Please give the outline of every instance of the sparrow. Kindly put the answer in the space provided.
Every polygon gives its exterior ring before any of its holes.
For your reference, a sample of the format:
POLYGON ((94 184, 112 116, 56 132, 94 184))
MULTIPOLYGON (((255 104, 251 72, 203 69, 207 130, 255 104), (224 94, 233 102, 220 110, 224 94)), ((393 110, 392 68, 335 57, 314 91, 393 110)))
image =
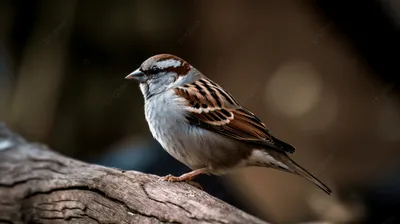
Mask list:
POLYGON ((176 56, 168 54, 160 54, 151 57, 144 61, 138 69, 128 75, 124 78, 140 82, 139 86, 144 98, 145 117, 152 135, 171 156, 193 170, 180 176, 167 175, 161 180, 173 182, 191 181, 196 175, 204 174, 223 175, 237 168, 252 166, 268 167, 298 175, 312 182, 325 192, 331 195, 331 189, 291 159, 288 154, 294 153, 295 147, 273 136, 267 128, 265 124, 250 111, 241 105, 232 95, 187 62, 176 56))

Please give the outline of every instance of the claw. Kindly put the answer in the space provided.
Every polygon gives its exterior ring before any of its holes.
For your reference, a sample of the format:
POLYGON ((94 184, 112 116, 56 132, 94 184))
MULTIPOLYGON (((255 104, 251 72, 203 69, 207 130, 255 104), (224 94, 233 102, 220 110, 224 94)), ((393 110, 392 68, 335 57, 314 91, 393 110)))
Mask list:
POLYGON ((167 175, 159 178, 158 181, 176 182, 184 182, 189 184, 201 190, 203 190, 202 186, 199 184, 193 181, 189 180, 186 179, 186 180, 180 177, 177 177, 170 174, 167 175))
POLYGON ((171 182, 177 182, 181 181, 179 177, 174 176, 170 174, 169 174, 165 176, 160 178, 159 180, 171 182))

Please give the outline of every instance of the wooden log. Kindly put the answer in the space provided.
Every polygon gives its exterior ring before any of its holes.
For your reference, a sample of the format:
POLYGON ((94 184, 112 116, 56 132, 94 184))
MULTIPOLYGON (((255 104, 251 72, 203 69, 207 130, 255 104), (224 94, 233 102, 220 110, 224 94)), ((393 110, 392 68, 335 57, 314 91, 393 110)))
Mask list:
POLYGON ((233 207, 186 183, 173 183, 158 181, 159 177, 134 171, 127 171, 90 164, 63 156, 49 149, 44 145, 36 143, 30 143, 9 130, 0 122, 0 223, 142 223, 236 223, 245 224, 249 223, 266 224, 262 221, 233 207))

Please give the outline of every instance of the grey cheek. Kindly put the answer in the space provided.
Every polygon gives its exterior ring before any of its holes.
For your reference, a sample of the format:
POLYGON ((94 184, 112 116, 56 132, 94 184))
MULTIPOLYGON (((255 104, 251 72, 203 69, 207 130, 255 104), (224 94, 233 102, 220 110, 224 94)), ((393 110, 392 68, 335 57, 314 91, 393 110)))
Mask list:
POLYGON ((148 85, 144 83, 141 83, 140 86, 139 86, 142 93, 145 99, 148 98, 148 97, 150 94, 148 85))
POLYGON ((148 86, 149 92, 154 93, 159 91, 160 85, 160 80, 158 79, 153 80, 148 82, 148 86))

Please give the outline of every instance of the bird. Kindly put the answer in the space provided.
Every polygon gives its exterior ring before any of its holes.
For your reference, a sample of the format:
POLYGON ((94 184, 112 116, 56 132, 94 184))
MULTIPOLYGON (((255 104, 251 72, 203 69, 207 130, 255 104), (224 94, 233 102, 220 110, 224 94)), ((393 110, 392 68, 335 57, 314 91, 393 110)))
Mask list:
POLYGON ((298 175, 310 181, 328 194, 332 193, 330 188, 305 169, 292 160, 288 155, 295 152, 295 147, 273 136, 262 121, 253 113, 244 107, 229 93, 190 64, 177 56, 169 54, 157 54, 145 60, 139 68, 127 75, 125 79, 137 81, 144 98, 144 105, 145 117, 152 135, 169 154, 192 170, 179 176, 167 175, 160 179, 171 182, 190 182, 195 177, 201 174, 224 175, 240 168, 254 166, 272 168, 298 175))

